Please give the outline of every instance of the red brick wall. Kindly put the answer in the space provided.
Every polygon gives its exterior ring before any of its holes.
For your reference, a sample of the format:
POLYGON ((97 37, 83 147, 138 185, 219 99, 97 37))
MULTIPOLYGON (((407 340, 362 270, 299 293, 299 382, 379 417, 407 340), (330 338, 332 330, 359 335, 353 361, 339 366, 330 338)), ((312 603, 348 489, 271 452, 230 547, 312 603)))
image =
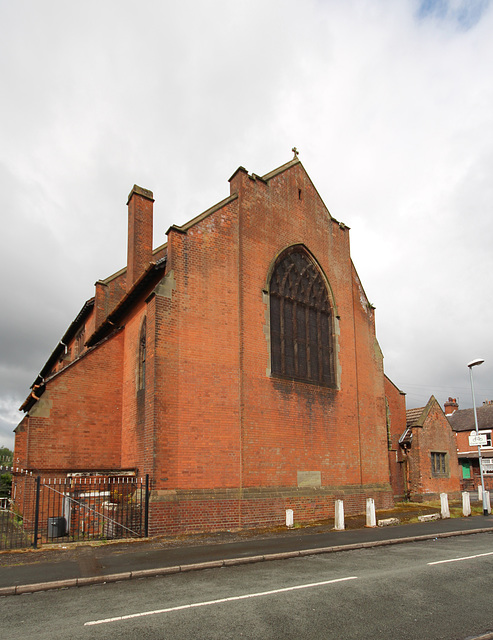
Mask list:
MULTIPOLYGON (((378 494, 377 504, 391 501, 387 452, 382 358, 375 336, 373 310, 369 305, 350 260, 348 230, 331 218, 300 164, 272 179, 268 185, 239 171, 231 182, 232 193, 240 196, 186 229, 169 230, 167 272, 176 284, 171 298, 156 296, 156 403, 153 513, 169 512, 176 527, 192 528, 191 501, 208 489, 238 489, 241 493, 228 509, 232 519, 220 526, 251 525, 255 519, 241 492, 254 488, 283 488, 289 492, 273 508, 267 499, 256 498, 256 504, 275 522, 296 499, 308 519, 331 511, 335 493, 349 487, 348 509, 364 509, 364 497, 378 494), (277 255, 293 243, 305 246, 327 278, 333 293, 337 335, 339 390, 270 377, 267 281, 277 255), (321 487, 298 488, 298 472, 320 472, 321 487), (360 496, 361 486, 366 487, 365 496, 360 496), (320 503, 320 509, 308 506, 320 503)), ((210 505, 224 504, 217 494, 206 502, 210 505)))
POLYGON ((477 451, 477 447, 470 447, 468 438, 472 431, 464 431, 462 432, 456 432, 456 436, 457 450, 462 452, 467 451, 477 451))
POLYGON ((152 256, 153 226, 153 195, 151 191, 142 188, 135 185, 134 186, 128 197, 128 234, 127 267, 126 282, 128 291, 142 274, 150 261, 152 256))
POLYGON ((387 439, 386 416, 383 363, 383 357, 375 336, 374 311, 367 300, 358 277, 354 271, 353 280, 353 293, 356 343, 354 347, 356 372, 357 376, 358 422, 360 440, 361 472, 361 484, 370 485, 374 483, 390 482, 387 449, 387 439))
POLYGON ((442 492, 458 496, 460 491, 460 471, 458 463, 456 439, 448 421, 436 400, 431 407, 423 427, 413 429, 413 444, 409 455, 410 461, 410 483, 411 497, 418 498, 436 497, 442 492), (446 452, 449 466, 448 477, 432 477, 431 452, 446 452))
POLYGON ((19 451, 26 449, 25 465, 32 470, 56 469, 61 472, 91 469, 119 469, 121 465, 120 445, 121 441, 122 373, 123 333, 120 332, 89 352, 46 382, 46 390, 21 424, 23 433, 19 441, 19 451))
POLYGON ((94 316, 88 324, 87 331, 87 338, 91 335, 93 331, 97 329, 118 304, 126 293, 126 270, 108 278, 104 281, 98 281, 95 285, 95 311, 94 316))
MULTIPOLYGON (((141 452, 143 445, 145 413, 145 391, 138 391, 137 386, 139 363, 139 348, 141 327, 146 313, 145 305, 139 305, 125 321, 123 371, 122 418, 121 430, 122 430, 121 450, 122 468, 142 468, 143 461, 141 452), (144 405, 138 407, 138 400, 144 405)), ((149 346, 150 337, 148 331, 146 335, 148 344, 147 357, 152 350, 149 346)), ((146 361, 146 374, 148 366, 146 361)), ((146 384, 147 390, 150 384, 146 384)))
POLYGON ((472 433, 476 433, 474 429, 465 431, 455 432, 454 431, 457 449, 457 450, 461 452, 472 452, 477 453, 477 446, 469 446, 469 437, 472 433))
POLYGON ((35 408, 30 417, 27 464, 41 468, 55 464, 60 470, 131 468, 152 475, 152 490, 151 533, 245 526, 284 522, 286 507, 295 509, 295 520, 302 521, 332 517, 335 498, 343 498, 347 514, 364 510, 366 497, 375 497, 377 508, 389 507, 392 501, 389 473, 382 355, 375 337, 374 315, 350 258, 348 228, 332 219, 300 163, 295 163, 265 182, 239 170, 231 180, 231 196, 221 205, 181 228, 172 227, 168 233, 166 275, 153 291, 146 292, 123 321, 124 329, 78 360, 48 382, 44 400, 51 403, 48 417, 35 408), (328 281, 333 308, 338 389, 274 377, 270 375, 269 278, 278 255, 291 245, 302 245, 328 281), (140 400, 136 389, 140 328, 145 314, 147 326, 146 390, 140 400))
POLYGON ((172 229, 169 234, 167 273, 171 293, 162 292, 154 298, 156 350, 153 364, 156 388, 155 401, 155 427, 149 422, 148 427, 155 430, 154 480, 158 489, 198 489, 239 486, 239 353, 238 262, 237 248, 238 232, 236 201, 211 215, 184 234, 172 229))
POLYGON ((13 463, 13 467, 26 468, 27 458, 28 436, 29 417, 26 414, 15 430, 15 441, 13 463))
POLYGON ((385 376, 385 393, 388 404, 388 416, 390 435, 389 461, 391 480, 393 492, 396 499, 402 499, 406 497, 405 472, 405 458, 399 445, 399 439, 403 434, 406 428, 406 412, 405 395, 385 376))
POLYGON ((248 527, 279 526, 286 524, 286 509, 292 509, 295 524, 334 519, 334 501, 341 498, 344 502, 344 510, 347 515, 365 512, 367 497, 375 498, 376 509, 387 509, 394 505, 390 492, 374 491, 357 487, 348 487, 345 492, 327 493, 314 491, 309 495, 297 495, 293 493, 271 490, 257 492, 248 490, 229 498, 219 492, 201 497, 198 491, 192 496, 184 494, 168 496, 150 504, 150 534, 210 531, 234 528, 238 528, 240 517, 243 526, 248 527))

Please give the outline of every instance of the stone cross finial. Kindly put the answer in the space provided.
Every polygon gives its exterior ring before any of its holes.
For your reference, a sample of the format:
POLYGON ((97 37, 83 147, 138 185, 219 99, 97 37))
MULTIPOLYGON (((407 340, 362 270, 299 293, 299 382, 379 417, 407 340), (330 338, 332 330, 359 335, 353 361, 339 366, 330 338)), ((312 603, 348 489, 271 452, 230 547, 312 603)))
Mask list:
POLYGON ((296 147, 293 147, 292 150, 294 154, 294 158, 298 158, 297 157, 299 154, 299 152, 296 147))

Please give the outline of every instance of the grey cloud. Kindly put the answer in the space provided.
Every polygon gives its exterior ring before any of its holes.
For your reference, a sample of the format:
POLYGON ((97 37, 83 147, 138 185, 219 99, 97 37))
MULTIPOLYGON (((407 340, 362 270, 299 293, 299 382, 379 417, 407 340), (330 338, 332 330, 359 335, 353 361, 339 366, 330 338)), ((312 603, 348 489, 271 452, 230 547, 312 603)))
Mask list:
POLYGON ((377 306, 377 331, 389 376, 408 394, 409 406, 423 406, 433 392, 441 403, 451 394, 468 402, 466 361, 481 355, 487 361, 477 372, 478 400, 493 397, 490 289, 493 260, 491 250, 493 130, 491 69, 493 14, 490 4, 481 3, 480 18, 465 31, 451 29, 431 12, 417 20, 415 2, 390 3, 385 0, 336 2, 257 0, 245 4, 226 1, 163 3, 122 1, 80 5, 52 0, 42 4, 33 2, 3 3, 0 11, 4 32, 0 46, 0 79, 3 89, 0 160, 3 226, 0 247, 2 313, 0 317, 0 434, 4 439, 17 420, 15 409, 26 396, 30 385, 85 300, 93 295, 93 282, 120 269, 126 261, 126 196, 134 183, 153 190, 155 198, 155 245, 163 243, 168 226, 182 223, 229 195, 228 178, 240 164, 260 175, 290 159, 292 145, 300 147, 300 157, 331 213, 351 227, 352 257, 369 298, 377 306))

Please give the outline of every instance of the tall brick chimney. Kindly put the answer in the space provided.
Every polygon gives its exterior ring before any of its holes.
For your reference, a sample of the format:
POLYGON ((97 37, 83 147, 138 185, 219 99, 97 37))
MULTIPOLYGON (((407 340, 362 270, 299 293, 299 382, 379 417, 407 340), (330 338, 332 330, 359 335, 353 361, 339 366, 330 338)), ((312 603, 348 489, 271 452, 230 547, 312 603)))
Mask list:
POLYGON ((449 397, 447 401, 444 404, 444 411, 445 415, 452 415, 459 407, 456 398, 453 398, 449 397))
POLYGON ((151 260, 152 256, 153 222, 153 204, 154 200, 152 191, 134 185, 128 197, 128 243, 126 287, 128 291, 142 274, 145 269, 151 260))

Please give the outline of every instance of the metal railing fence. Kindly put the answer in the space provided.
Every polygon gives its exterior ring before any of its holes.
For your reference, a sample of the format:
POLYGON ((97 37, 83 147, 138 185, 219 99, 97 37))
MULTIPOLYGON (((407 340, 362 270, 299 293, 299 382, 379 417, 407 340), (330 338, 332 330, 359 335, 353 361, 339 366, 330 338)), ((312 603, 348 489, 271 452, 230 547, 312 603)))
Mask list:
POLYGON ((0 548, 15 548, 19 544, 36 547, 41 543, 69 542, 87 540, 143 537, 148 535, 149 491, 149 475, 144 477, 71 474, 67 477, 55 478, 13 473, 13 490, 6 516, 4 510, 0 519, 0 548))

